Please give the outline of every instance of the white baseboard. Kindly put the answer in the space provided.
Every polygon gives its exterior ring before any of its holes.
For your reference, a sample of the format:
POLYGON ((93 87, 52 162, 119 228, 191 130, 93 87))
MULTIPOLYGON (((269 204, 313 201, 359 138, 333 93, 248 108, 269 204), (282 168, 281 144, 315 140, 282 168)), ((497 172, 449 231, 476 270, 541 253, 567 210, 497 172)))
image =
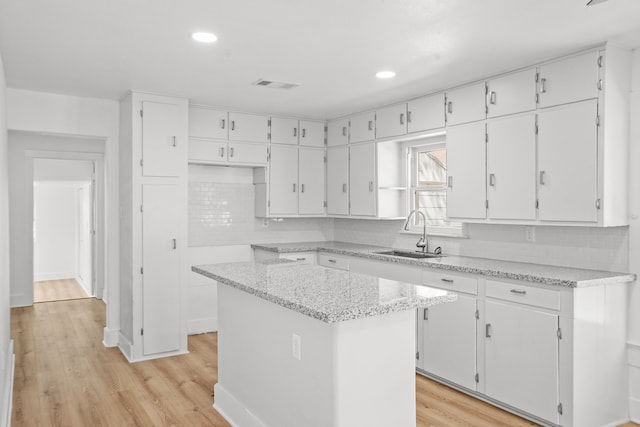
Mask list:
POLYGON ((216 332, 218 328, 217 322, 217 318, 210 318, 192 319, 188 320, 187 331, 188 335, 192 335, 212 332, 216 332))
POLYGON ((71 279, 75 279, 77 275, 75 272, 52 272, 48 273, 42 273, 34 274, 34 281, 47 281, 52 280, 71 279))
POLYGON ((234 427, 238 426, 249 427, 267 427, 258 417, 246 409, 246 407, 231 394, 224 389, 218 382, 214 386, 214 402, 213 407, 222 417, 234 427))
POLYGON ((117 345, 121 352, 125 357, 130 364, 133 358, 132 352, 133 348, 132 343, 118 330, 118 336, 117 345))
POLYGON ((634 422, 635 423, 640 424, 640 399, 632 398, 630 398, 629 401, 630 416, 630 420, 634 422))
POLYGON ((119 337, 120 330, 111 330, 106 327, 103 330, 103 345, 106 347, 115 347, 118 345, 119 337))
POLYGON ((7 361, 3 361, 5 367, 4 372, 4 377, 2 380, 2 394, 3 398, 0 404, 0 427, 8 427, 11 425, 12 403, 13 388, 15 367, 15 357, 13 347, 13 340, 10 340, 8 350, 6 357, 7 361))

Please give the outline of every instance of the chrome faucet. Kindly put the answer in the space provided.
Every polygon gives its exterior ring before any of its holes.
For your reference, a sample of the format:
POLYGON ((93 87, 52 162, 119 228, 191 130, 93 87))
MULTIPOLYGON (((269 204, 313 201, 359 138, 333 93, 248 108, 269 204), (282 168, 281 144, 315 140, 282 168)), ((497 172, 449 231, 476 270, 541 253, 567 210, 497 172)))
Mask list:
POLYGON ((422 248, 422 252, 428 252, 428 243, 426 229, 426 218, 425 214, 421 211, 416 209, 409 213, 405 222, 404 227, 404 231, 409 231, 409 224, 411 219, 413 215, 417 213, 422 216, 423 222, 423 235, 420 239, 416 244, 416 247, 422 248))

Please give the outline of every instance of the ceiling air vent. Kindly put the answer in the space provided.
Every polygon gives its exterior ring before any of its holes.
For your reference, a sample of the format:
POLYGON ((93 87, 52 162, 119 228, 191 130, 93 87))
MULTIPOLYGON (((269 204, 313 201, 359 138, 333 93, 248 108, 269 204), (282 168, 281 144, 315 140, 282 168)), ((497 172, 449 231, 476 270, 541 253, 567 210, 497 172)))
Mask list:
POLYGON ((264 79, 260 79, 252 83, 252 85, 260 86, 277 89, 291 89, 300 86, 299 84, 285 82, 273 81, 264 79))

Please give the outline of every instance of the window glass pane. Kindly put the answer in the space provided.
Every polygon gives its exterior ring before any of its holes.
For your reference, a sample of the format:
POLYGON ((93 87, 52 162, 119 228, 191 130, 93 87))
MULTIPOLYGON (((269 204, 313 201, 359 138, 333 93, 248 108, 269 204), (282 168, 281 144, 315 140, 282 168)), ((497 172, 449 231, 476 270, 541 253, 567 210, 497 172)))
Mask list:
POLYGON ((417 187, 444 186, 446 181, 446 149, 436 149, 438 150, 426 151, 417 151, 417 187))
MULTIPOLYGON (((422 190, 416 190, 414 195, 415 199, 415 206, 425 214, 428 226, 449 226, 449 222, 446 221, 446 190, 430 190, 426 191, 422 190)), ((421 225, 420 217, 416 214, 415 218, 414 225, 421 225)))

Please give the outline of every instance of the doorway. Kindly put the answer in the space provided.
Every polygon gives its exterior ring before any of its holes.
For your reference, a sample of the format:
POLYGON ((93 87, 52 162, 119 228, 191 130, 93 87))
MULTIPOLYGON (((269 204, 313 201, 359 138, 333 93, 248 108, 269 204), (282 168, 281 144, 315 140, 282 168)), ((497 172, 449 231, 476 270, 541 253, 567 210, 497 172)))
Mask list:
POLYGON ((95 197, 96 165, 95 161, 85 160, 33 158, 33 229, 34 303, 94 297, 96 293, 95 266, 96 243, 95 238, 95 197))

